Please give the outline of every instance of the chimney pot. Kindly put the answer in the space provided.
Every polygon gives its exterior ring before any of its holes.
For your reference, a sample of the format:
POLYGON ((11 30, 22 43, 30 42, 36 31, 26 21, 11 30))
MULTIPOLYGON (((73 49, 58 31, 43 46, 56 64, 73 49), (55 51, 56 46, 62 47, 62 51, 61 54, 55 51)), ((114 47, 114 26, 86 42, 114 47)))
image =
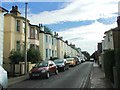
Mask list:
POLYGON ((15 6, 15 8, 18 12, 18 6, 15 6))
POLYGON ((14 8, 14 6, 12 6, 12 11, 14 8))

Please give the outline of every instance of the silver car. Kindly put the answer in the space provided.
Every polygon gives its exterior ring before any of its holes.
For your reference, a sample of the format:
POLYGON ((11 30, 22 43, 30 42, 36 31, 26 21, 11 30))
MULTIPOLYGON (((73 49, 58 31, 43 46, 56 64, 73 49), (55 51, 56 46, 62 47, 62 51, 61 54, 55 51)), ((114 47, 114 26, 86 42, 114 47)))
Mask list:
POLYGON ((8 84, 8 80, 7 73, 3 68, 4 67, 0 66, 0 90, 4 88, 7 88, 8 84))

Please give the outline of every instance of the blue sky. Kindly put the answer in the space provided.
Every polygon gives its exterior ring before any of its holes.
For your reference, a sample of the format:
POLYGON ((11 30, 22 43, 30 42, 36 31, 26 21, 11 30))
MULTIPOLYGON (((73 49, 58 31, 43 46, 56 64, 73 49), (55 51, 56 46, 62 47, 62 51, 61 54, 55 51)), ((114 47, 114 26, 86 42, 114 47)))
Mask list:
MULTIPOLYGON (((31 24, 35 24, 37 25, 40 23, 49 27, 51 30, 56 31, 58 32, 60 36, 63 36, 64 40, 68 40, 70 44, 71 43, 76 45, 76 47, 80 47, 83 51, 88 51, 91 55, 96 49, 97 43, 102 41, 104 34, 104 32, 112 28, 116 27, 116 20, 118 9, 118 0, 99 0, 101 1, 95 0, 89 0, 91 1, 85 0, 66 0, 70 2, 49 2, 49 0, 45 1, 47 2, 39 1, 41 2, 37 1, 35 3, 35 0, 31 2, 28 1, 28 17, 30 21, 31 24)), ((15 5, 17 5, 18 6, 22 16, 24 16, 24 12, 25 4, 24 0, 21 2, 17 0, 17 2, 4 2, 4 0, 3 0, 2 4, 2 8, 3 7, 10 11, 12 6, 15 5)))
MULTIPOLYGON (((53 2, 55 3, 51 2, 28 2, 28 7, 31 11, 32 13, 37 14, 44 11, 49 11, 56 10, 62 7, 60 6, 63 5, 64 2, 59 2, 57 3, 53 2)), ((11 10, 11 6, 16 5, 20 6, 18 7, 24 9, 25 5, 25 2, 4 2, 3 1, 2 6, 8 9, 9 10, 11 10)))

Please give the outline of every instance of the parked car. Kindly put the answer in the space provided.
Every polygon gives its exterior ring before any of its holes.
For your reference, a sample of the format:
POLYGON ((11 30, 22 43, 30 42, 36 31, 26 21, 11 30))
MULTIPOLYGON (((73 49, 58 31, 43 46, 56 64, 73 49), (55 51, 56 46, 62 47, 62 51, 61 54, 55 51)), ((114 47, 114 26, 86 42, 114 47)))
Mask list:
POLYGON ((81 63, 81 59, 82 58, 78 57, 79 62, 81 63))
POLYGON ((62 71, 60 70, 64 71, 68 69, 69 69, 69 64, 66 59, 55 59, 54 62, 57 66, 59 71, 62 71))
POLYGON ((79 65, 80 63, 79 58, 78 57, 74 57, 75 61, 76 61, 76 65, 79 65))
POLYGON ((7 71, 4 70, 2 66, 0 66, 0 90, 5 89, 3 88, 7 88, 8 84, 8 82, 7 71))
POLYGON ((49 78, 52 73, 58 74, 57 66, 56 65, 53 61, 49 60, 47 60, 39 62, 30 70, 29 75, 30 78, 37 77, 42 77, 49 78))
POLYGON ((92 58, 91 57, 90 62, 94 62, 94 59, 92 58))
POLYGON ((66 59, 69 64, 69 66, 75 66, 76 64, 76 62, 74 58, 66 58, 66 59))
POLYGON ((81 58, 81 63, 85 62, 85 59, 83 58, 81 58))

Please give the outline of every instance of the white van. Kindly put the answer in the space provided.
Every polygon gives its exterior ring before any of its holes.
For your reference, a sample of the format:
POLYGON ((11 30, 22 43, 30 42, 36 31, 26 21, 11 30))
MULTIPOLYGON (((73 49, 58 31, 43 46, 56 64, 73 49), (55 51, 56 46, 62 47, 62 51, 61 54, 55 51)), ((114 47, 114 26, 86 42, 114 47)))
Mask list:
POLYGON ((8 83, 7 70, 6 72, 2 66, 0 66, 0 90, 4 89, 2 88, 7 88, 8 86, 7 87, 8 83))

